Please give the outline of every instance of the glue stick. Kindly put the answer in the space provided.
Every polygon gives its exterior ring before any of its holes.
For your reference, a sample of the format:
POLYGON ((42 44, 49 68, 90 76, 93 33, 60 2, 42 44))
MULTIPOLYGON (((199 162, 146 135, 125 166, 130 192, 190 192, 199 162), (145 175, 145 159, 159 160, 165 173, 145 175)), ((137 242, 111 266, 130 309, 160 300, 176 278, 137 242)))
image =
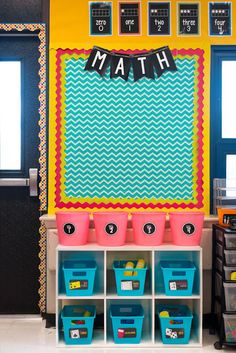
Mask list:
MULTIPOLYGON (((137 263, 135 268, 140 269, 145 267, 145 260, 143 259, 138 259, 137 263)), ((136 272, 135 270, 133 273, 133 276, 137 276, 138 274, 137 270, 136 272)))
POLYGON ((85 317, 90 317, 91 316, 91 312, 90 312, 87 310, 86 310, 83 315, 85 317))
MULTIPOLYGON (((130 261, 128 261, 125 266, 126 269, 133 269, 134 267, 134 263, 130 261)), ((124 274, 124 276, 132 276, 133 272, 131 271, 125 271, 124 274)))

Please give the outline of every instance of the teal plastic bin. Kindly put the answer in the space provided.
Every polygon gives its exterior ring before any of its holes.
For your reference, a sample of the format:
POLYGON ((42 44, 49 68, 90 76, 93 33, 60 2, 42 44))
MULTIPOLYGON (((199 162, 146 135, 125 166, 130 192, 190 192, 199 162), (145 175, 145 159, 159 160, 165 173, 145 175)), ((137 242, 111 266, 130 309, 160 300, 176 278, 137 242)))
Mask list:
POLYGON ((96 310, 95 306, 91 305, 86 306, 78 305, 67 305, 69 306, 64 306, 61 315, 62 320, 64 329, 64 340, 67 345, 80 345, 91 344, 93 335, 93 331, 94 321, 96 314, 96 310), (90 312, 90 316, 83 315, 90 312))
POLYGON ((63 264, 63 268, 65 284, 66 294, 68 296, 89 296, 93 295, 94 282, 97 266, 95 260, 66 260, 63 264))
POLYGON ((146 274, 147 270, 147 265, 143 268, 139 268, 127 269, 125 267, 126 263, 130 261, 134 263, 136 267, 137 261, 131 260, 127 260, 125 261, 114 261, 113 264, 113 269, 115 273, 116 284, 117 294, 120 296, 141 296, 144 294, 146 274), (125 275, 126 271, 132 273, 132 275, 130 276, 125 275))
POLYGON ((114 342, 117 344, 139 344, 141 340, 144 315, 143 307, 141 305, 129 304, 120 305, 110 305, 110 315, 112 322, 113 334, 114 342))
POLYGON ((161 334, 162 342, 165 344, 169 344, 173 345, 178 344, 188 344, 189 342, 191 330, 192 321, 193 317, 192 313, 188 307, 184 305, 164 305, 161 304, 157 306, 158 314, 160 322, 161 334), (164 311, 169 313, 169 317, 163 316, 160 313, 164 311))
POLYGON ((177 261, 161 261, 160 264, 163 275, 164 284, 165 290, 165 294, 168 296, 191 296, 193 289, 194 277, 196 269, 195 265, 190 261, 183 261, 179 260, 177 261))

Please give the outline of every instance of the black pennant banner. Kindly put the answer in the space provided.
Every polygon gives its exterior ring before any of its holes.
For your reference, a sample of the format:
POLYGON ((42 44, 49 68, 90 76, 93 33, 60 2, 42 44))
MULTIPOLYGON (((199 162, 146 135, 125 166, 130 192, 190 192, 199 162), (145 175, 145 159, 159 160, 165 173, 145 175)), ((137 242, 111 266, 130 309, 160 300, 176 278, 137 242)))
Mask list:
POLYGON ((110 64, 111 58, 110 52, 103 49, 102 48, 94 47, 91 52, 85 67, 85 70, 93 71, 93 70, 98 72, 100 75, 104 75, 105 72, 109 64, 110 64))
POLYGON ((152 63, 150 61, 150 55, 141 55, 137 56, 135 55, 132 59, 133 70, 134 76, 134 81, 136 81, 138 80, 142 77, 146 77, 154 79, 154 72, 152 63))
POLYGON ((119 76, 120 77, 127 81, 131 65, 130 57, 127 55, 122 55, 113 54, 112 56, 111 63, 110 74, 110 78, 117 77, 119 76))
POLYGON ((104 75, 107 68, 110 64, 110 78, 119 77, 127 81, 131 67, 132 65, 134 77, 134 81, 136 81, 143 77, 147 77, 153 79, 155 78, 154 71, 154 67, 159 78, 164 72, 168 70, 172 71, 176 71, 177 69, 174 59, 168 46, 166 46, 149 52, 138 55, 130 55, 115 53, 98 47, 94 47, 91 52, 85 67, 85 70, 93 71, 97 71, 101 76, 104 75))

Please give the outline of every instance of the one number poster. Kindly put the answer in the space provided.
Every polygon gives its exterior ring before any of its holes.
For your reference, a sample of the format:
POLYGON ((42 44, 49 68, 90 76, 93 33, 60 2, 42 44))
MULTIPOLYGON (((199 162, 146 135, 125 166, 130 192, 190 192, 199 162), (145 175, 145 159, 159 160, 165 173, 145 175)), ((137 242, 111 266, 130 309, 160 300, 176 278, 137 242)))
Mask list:
POLYGON ((149 35, 170 35, 170 3, 166 2, 160 3, 162 2, 150 2, 148 5, 149 35))
POLYGON ((119 31, 121 35, 129 35, 127 34, 139 35, 141 31, 140 30, 140 3, 134 3, 120 3, 119 6, 119 31))
POLYGON ((93 35, 111 35, 112 33, 112 7, 111 2, 91 2, 90 5, 90 34, 93 35))
POLYGON ((215 2, 209 4, 209 17, 210 35, 215 36, 227 36, 231 35, 232 22, 231 15, 231 3, 227 2, 221 3, 215 2))
POLYGON ((199 35, 199 25, 200 21, 199 8, 199 4, 197 3, 181 3, 180 5, 179 3, 178 14, 178 21, 179 35, 199 35))

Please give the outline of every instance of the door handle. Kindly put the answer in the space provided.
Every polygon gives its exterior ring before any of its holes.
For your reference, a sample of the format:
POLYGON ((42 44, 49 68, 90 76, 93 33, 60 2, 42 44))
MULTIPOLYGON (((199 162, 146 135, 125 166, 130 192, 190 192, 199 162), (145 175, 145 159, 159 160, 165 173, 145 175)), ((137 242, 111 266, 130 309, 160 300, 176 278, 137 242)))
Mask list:
POLYGON ((29 171, 29 184, 30 196, 33 197, 38 196, 38 169, 36 168, 30 168, 29 171))
POLYGON ((24 187, 29 187, 30 196, 33 197, 38 196, 38 169, 36 168, 30 168, 29 171, 29 178, 0 178, 0 187, 3 186, 10 187, 14 186, 15 187, 23 186, 24 187))

